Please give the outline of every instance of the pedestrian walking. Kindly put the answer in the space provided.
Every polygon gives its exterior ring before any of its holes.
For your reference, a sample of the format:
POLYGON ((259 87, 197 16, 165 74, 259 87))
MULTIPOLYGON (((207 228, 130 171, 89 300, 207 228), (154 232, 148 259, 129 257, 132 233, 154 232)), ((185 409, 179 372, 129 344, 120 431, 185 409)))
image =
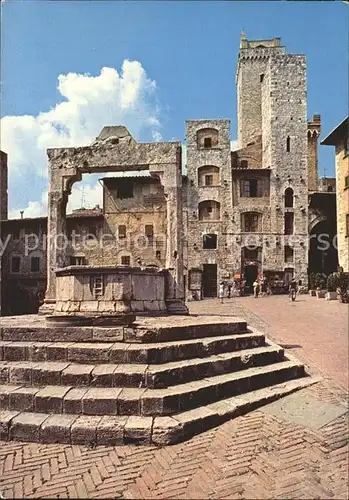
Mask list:
POLYGON ((260 292, 259 287, 260 289, 258 279, 256 279, 253 284, 254 296, 254 298, 258 298, 259 290, 260 292))
POLYGON ((223 303, 224 295, 224 282, 221 282, 219 286, 219 298, 221 299, 221 303, 223 303))
POLYGON ((228 283, 227 292, 227 297, 230 298, 231 298, 232 287, 232 283, 230 282, 228 283))

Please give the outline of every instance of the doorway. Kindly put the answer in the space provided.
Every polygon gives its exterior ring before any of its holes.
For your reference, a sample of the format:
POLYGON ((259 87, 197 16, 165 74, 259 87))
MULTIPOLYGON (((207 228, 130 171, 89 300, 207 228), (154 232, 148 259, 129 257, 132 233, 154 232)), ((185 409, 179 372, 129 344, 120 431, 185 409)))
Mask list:
POLYGON ((244 269, 244 278, 246 282, 246 288, 248 288, 252 293, 253 291, 253 284, 256 279, 258 275, 258 269, 257 265, 246 265, 244 269))
POLYGON ((211 297, 217 297, 217 264, 204 264, 203 267, 202 283, 203 285, 203 294, 204 298, 211 297))

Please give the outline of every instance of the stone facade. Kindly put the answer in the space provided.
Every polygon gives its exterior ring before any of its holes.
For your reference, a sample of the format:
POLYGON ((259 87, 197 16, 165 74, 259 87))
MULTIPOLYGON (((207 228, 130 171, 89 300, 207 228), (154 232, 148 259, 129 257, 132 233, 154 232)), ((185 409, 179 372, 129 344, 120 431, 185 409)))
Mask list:
MULTIPOLYGON (((2 240, 1 221, 7 219, 8 201, 8 175, 7 158, 7 154, 0 150, 0 243, 2 240)), ((1 317, 2 306, 1 308, 2 300, 1 301, 2 294, 3 281, 2 278, 2 247, 0 247, 0 315, 1 317)))
MULTIPOLYGON (((324 232, 335 235, 335 183, 333 179, 318 179, 318 139, 321 129, 321 117, 317 115, 307 122, 306 81, 306 64, 304 55, 287 54, 279 39, 250 41, 242 34, 237 68, 238 134, 238 149, 231 151, 231 128, 229 120, 190 120, 186 121, 187 176, 181 174, 180 143, 137 144, 125 127, 105 127, 94 143, 85 148, 48 149, 50 168, 49 220, 44 232, 53 235, 64 233, 70 241, 63 252, 45 242, 40 256, 43 261, 47 253, 49 274, 44 266, 36 290, 41 296, 43 284, 48 277, 47 304, 55 302, 55 268, 73 265, 106 266, 150 266, 170 269, 179 287, 171 291, 174 301, 183 299, 183 288, 187 299, 216 296, 219 281, 244 278, 250 286, 258 274, 288 282, 294 275, 306 285, 308 271, 329 272, 336 270, 336 256, 333 251, 325 266, 323 256, 308 247, 308 236, 324 232), (103 172, 103 207, 91 210, 81 209, 65 217, 65 209, 71 186, 86 172, 103 172)), ((22 250, 18 243, 10 242, 6 250, 6 283, 14 282, 10 267, 11 253, 22 250)), ((27 223, 25 219, 3 223, 5 234, 22 229, 24 236, 27 223)), ((18 277, 22 277, 21 288, 28 286, 30 258, 28 254, 18 277)))
POLYGON ((336 185, 337 213, 337 227, 338 249, 339 264, 343 269, 344 272, 349 272, 349 119, 348 117, 336 127, 320 144, 335 146, 336 185))

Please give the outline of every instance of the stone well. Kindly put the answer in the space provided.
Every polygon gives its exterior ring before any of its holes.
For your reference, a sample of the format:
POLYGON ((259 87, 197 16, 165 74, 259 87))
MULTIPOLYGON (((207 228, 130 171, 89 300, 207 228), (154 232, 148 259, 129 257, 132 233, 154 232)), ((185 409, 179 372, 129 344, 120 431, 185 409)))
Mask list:
POLYGON ((164 314, 168 312, 166 302, 166 288, 168 277, 168 271, 163 269, 146 268, 122 266, 114 267, 78 266, 70 266, 56 271, 56 301, 54 315, 81 316, 89 317, 94 316, 120 316, 130 314, 164 314))

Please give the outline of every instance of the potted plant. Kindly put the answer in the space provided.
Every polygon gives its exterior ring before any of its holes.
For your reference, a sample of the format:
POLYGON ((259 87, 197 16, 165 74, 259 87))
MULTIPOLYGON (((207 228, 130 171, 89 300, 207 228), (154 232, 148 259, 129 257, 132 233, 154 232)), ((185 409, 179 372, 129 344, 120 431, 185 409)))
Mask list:
POLYGON ((337 300, 337 289, 340 285, 339 273, 333 273, 328 276, 327 281, 327 291, 325 297, 326 300, 337 300))
POLYGON ((339 285, 337 288, 338 297, 341 303, 349 303, 349 273, 339 273, 339 285))
POLYGON ((308 280, 309 284, 309 295, 312 296, 316 296, 316 287, 315 283, 316 279, 316 274, 314 273, 310 273, 309 276, 308 280))

